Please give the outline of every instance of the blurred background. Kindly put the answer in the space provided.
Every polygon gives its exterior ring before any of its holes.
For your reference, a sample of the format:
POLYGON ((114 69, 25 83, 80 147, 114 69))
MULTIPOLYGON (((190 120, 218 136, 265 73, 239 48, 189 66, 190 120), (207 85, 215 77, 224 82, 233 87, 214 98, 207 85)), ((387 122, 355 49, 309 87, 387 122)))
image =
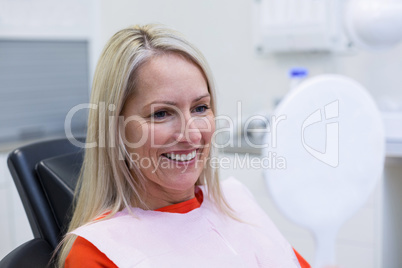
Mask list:
MULTIPOLYGON (((366 87, 375 100, 383 115, 387 139, 387 155, 383 177, 366 205, 342 227, 337 240, 337 262, 343 267, 401 267, 402 233, 399 227, 402 223, 401 205, 402 175, 402 45, 395 44, 384 49, 366 47, 348 35, 345 29, 346 0, 248 0, 240 1, 152 0, 148 1, 122 0, 107 1, 103 0, 35 0, 0 0, 0 214, 0 259, 17 246, 32 237, 28 222, 6 164, 7 154, 16 147, 37 140, 63 136, 65 119, 71 109, 79 103, 88 103, 91 81, 98 57, 105 43, 116 31, 133 24, 163 23, 180 31, 204 53, 214 74, 218 91, 218 113, 235 119, 239 116, 237 103, 241 102, 241 116, 245 119, 256 114, 266 114, 273 110, 280 99, 289 91, 294 79, 288 72, 293 68, 302 68, 309 77, 326 73, 343 74, 356 80, 366 87)), ((246 168, 221 169, 222 177, 234 176, 247 185, 293 247, 311 263, 314 258, 314 240, 308 231, 288 221, 276 208, 271 200, 260 169, 246 168)), ((86 111, 82 110, 72 117, 72 131, 76 136, 85 133, 86 111)), ((223 151, 222 155, 231 158, 236 153, 250 153, 258 157, 258 151, 238 148, 223 151)))

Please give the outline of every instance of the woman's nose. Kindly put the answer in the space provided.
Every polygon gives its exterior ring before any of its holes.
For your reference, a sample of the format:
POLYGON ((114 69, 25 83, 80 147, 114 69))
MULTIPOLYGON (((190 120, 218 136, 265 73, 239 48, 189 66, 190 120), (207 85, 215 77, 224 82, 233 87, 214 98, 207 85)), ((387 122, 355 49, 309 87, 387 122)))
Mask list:
POLYGON ((199 118, 188 116, 182 122, 180 129, 177 134, 176 139, 176 141, 181 142, 185 142, 189 143, 193 145, 200 145, 200 143, 202 136, 202 129, 199 128, 204 124, 200 121, 205 121, 200 118, 199 118))

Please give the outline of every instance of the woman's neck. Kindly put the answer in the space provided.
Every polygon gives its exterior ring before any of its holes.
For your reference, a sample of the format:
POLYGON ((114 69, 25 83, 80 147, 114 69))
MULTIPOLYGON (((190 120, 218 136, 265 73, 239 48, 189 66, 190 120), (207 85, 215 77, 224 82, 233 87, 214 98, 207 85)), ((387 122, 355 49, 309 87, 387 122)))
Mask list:
POLYGON ((144 202, 146 205, 146 207, 141 207, 142 209, 151 210, 155 210, 164 207, 183 202, 191 199, 195 197, 194 186, 189 189, 185 191, 159 191, 147 190, 147 192, 144 196, 144 202))

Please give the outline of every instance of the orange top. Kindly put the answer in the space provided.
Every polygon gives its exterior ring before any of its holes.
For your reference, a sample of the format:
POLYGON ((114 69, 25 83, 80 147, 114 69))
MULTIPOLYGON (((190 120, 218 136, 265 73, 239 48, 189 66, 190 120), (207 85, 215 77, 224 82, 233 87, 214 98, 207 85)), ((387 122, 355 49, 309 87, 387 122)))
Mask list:
MULTIPOLYGON (((95 246, 90 242, 82 237, 78 236, 75 241, 66 259, 65 264, 65 268, 86 267, 97 268, 108 267, 118 268, 110 259, 95 246)), ((157 209, 156 211, 175 213, 186 213, 192 210, 200 207, 203 200, 203 195, 202 191, 198 188, 196 188, 195 197, 189 200, 176 204, 171 205, 157 209)), ((295 249, 294 251, 297 258, 302 268, 309 268, 311 267, 295 249)))

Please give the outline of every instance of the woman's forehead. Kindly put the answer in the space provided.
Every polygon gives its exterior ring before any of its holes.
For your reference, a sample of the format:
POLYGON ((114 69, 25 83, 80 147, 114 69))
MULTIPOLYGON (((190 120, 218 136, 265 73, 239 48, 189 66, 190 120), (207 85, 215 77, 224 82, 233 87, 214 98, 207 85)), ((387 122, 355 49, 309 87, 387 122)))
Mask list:
POLYGON ((141 66, 137 73, 135 88, 135 93, 131 95, 125 104, 131 106, 130 110, 133 108, 140 109, 153 103, 170 103, 173 105, 179 105, 185 103, 189 103, 206 96, 210 96, 207 81, 203 72, 196 64, 179 54, 168 53, 156 56, 145 63, 141 66))
POLYGON ((139 69, 137 74, 136 93, 137 96, 150 97, 154 98, 154 95, 170 95, 185 94, 196 95, 208 93, 208 87, 206 79, 201 69, 197 65, 180 55, 174 54, 164 54, 153 58, 147 62, 139 69))

